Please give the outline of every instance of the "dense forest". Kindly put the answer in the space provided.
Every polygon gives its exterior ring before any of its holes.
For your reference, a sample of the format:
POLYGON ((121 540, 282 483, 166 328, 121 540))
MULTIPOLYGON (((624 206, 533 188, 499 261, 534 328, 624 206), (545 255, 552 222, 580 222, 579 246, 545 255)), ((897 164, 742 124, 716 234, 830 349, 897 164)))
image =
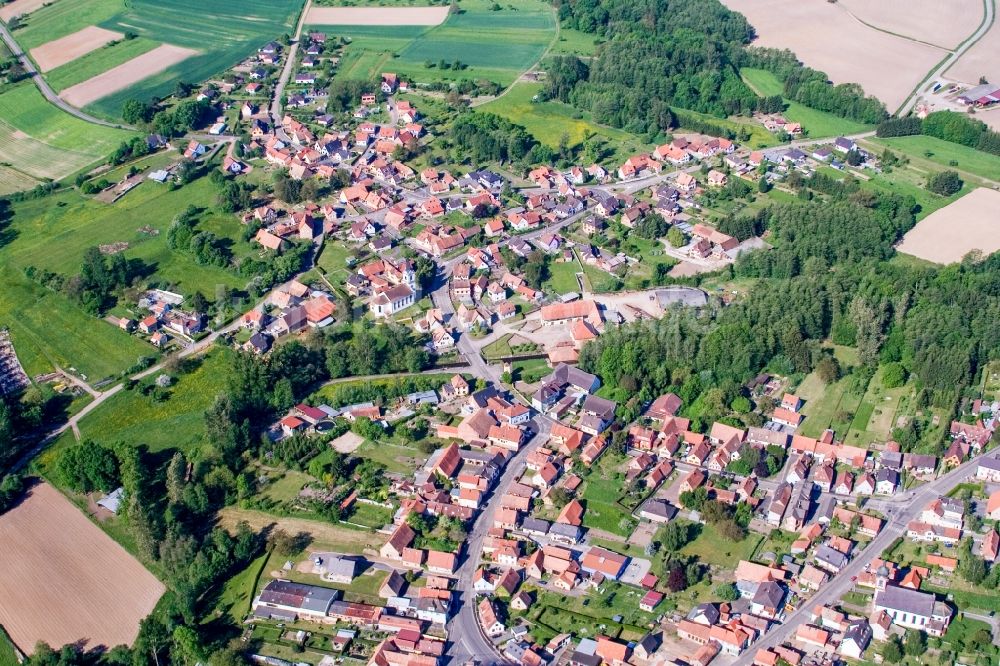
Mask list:
POLYGON ((755 32, 743 16, 727 9, 717 0, 564 0, 557 4, 562 25, 600 36, 604 41, 594 59, 587 65, 574 56, 554 59, 547 71, 546 95, 589 111, 597 121, 637 133, 654 135, 678 123, 675 108, 723 117, 735 114, 780 110, 781 99, 760 98, 740 79, 740 66, 763 67, 775 73, 785 86, 785 96, 823 111, 865 122, 880 122, 887 114, 882 104, 853 85, 832 86, 825 74, 802 66, 790 52, 747 48, 755 32))
MULTIPOLYGON (((679 309, 670 311, 662 320, 642 322, 607 332, 582 350, 580 364, 601 376, 623 403, 622 417, 633 418, 644 403, 667 391, 675 391, 687 404, 698 403, 696 426, 731 417, 744 391, 742 384, 764 368, 787 375, 823 368, 821 374, 833 381, 840 370, 822 341, 857 347, 860 361, 859 382, 866 383, 880 364, 890 365, 894 375, 914 377, 918 387, 918 402, 952 411, 987 361, 1000 357, 1000 256, 966 258, 962 263, 942 268, 915 267, 892 261, 893 245, 913 224, 916 207, 912 198, 866 191, 851 183, 835 183, 820 178, 801 181, 800 189, 816 197, 799 203, 775 205, 753 216, 728 221, 728 229, 766 233, 774 248, 745 255, 730 269, 734 277, 757 280, 746 299, 727 308, 698 313, 679 309)), ((742 423, 753 426, 754 413, 743 412, 742 423)), ((899 438, 914 446, 904 431, 899 438)))

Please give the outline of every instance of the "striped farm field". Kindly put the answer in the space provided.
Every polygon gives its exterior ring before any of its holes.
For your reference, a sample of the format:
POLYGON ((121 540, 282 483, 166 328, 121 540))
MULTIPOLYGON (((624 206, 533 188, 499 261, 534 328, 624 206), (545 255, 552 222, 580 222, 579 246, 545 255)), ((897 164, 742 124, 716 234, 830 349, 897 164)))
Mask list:
POLYGON ((501 5, 501 9, 492 11, 493 3, 486 0, 464 0, 458 13, 449 14, 444 22, 436 26, 399 25, 394 13, 399 12, 399 7, 367 7, 364 15, 371 21, 370 25, 314 23, 313 16, 327 16, 336 21, 337 12, 310 13, 310 28, 351 39, 337 76, 344 78, 369 78, 372 73, 369 63, 391 63, 392 71, 419 81, 446 79, 488 79, 508 86, 543 56, 555 37, 556 21, 551 5, 538 0, 516 0, 501 5), (450 66, 458 60, 463 68, 455 69, 450 66))
POLYGON ((59 66, 70 62, 102 47, 109 43, 123 38, 124 34, 93 26, 89 26, 79 31, 52 41, 30 50, 31 58, 35 61, 40 71, 47 72, 59 66))
POLYGON ((142 37, 130 40, 118 42, 111 46, 106 46, 73 60, 46 73, 45 78, 54 90, 61 91, 69 87, 80 83, 125 63, 158 47, 158 42, 142 37))
POLYGON ((198 54, 196 50, 166 44, 162 44, 151 50, 84 81, 65 89, 60 93, 60 97, 74 106, 82 107, 113 94, 128 89, 133 85, 162 72, 198 54))
POLYGON ((0 163, 5 163, 32 177, 58 179, 69 175, 104 158, 123 140, 132 136, 130 132, 93 125, 67 114, 45 100, 31 82, 24 82, 0 94, 0 163))
POLYGON ((198 82, 208 79, 246 58, 264 43, 286 33, 292 33, 304 0, 171 0, 167 2, 155 0, 58 0, 52 4, 37 10, 17 33, 18 40, 26 49, 33 49, 54 40, 66 37, 92 26, 123 34, 133 32, 138 38, 93 51, 55 69, 47 77, 56 89, 64 90, 107 72, 162 45, 167 45, 197 51, 197 55, 172 63, 163 69, 97 99, 79 98, 91 113, 116 120, 125 101, 131 98, 147 99, 169 95, 179 81, 198 82))
POLYGON ((39 181, 17 170, 7 166, 0 166, 0 195, 8 194, 33 188, 39 181))

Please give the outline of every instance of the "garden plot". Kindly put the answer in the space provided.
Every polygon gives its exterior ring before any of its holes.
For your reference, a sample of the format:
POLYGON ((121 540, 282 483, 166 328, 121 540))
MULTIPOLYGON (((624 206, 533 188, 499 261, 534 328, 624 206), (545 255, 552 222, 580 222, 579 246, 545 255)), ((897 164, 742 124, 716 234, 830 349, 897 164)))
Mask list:
POLYGON ((121 33, 94 26, 90 26, 79 31, 58 39, 46 43, 30 50, 30 54, 41 72, 47 72, 59 66, 70 62, 86 54, 105 46, 108 42, 121 39, 125 36, 121 33))
POLYGON ((156 48, 92 78, 63 90, 61 96, 65 101, 78 107, 82 107, 114 93, 129 87, 143 80, 166 70, 172 66, 198 54, 197 50, 166 44, 156 48))

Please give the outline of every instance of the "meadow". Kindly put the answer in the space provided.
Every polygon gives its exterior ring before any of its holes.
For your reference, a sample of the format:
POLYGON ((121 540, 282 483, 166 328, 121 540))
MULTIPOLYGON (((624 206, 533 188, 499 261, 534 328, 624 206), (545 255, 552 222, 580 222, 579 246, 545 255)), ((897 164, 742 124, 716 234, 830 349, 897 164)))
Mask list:
POLYGON ((8 164, 19 172, 38 179, 59 179, 68 176, 105 158, 122 141, 132 136, 130 132, 94 125, 69 115, 46 101, 32 83, 26 81, 4 91, 0 96, 0 162, 8 164))
POLYGON ((336 76, 346 79, 369 79, 384 71, 393 71, 420 81, 432 80, 487 79, 508 86, 541 58, 553 40, 556 30, 556 21, 551 7, 539 0, 514 0, 496 12, 489 9, 493 3, 484 0, 467 0, 461 4, 461 12, 449 15, 443 24, 431 27, 411 26, 358 26, 312 25, 307 29, 324 31, 332 35, 352 39, 336 76), (460 60, 463 68, 440 68, 442 61, 449 65, 460 60))
POLYGON ((3 285, 3 296, 0 300, 0 325, 10 329, 13 342, 27 374, 31 376, 51 371, 54 363, 66 369, 74 368, 91 381, 115 375, 134 364, 139 357, 155 354, 154 348, 97 318, 89 316, 66 297, 45 288, 27 279, 21 272, 4 265, 0 269, 0 281, 3 285))
MULTIPOLYGON (((161 402, 135 391, 121 390, 79 423, 84 438, 108 445, 121 441, 147 445, 152 452, 175 449, 190 453, 205 443, 204 414, 219 393, 223 393, 226 384, 229 350, 215 350, 203 357, 185 361, 196 366, 192 371, 178 375, 175 384, 167 390, 170 395, 161 402)), ((54 447, 44 454, 43 461, 51 458, 59 449, 54 447)))
MULTIPOLYGON (((809 138, 820 138, 856 134, 871 129, 868 125, 814 109, 786 99, 787 108, 783 114, 789 121, 801 124, 809 138)), ((783 91, 783 84, 769 71, 751 68, 741 68, 740 74, 750 87, 763 96, 781 95, 783 91)))
POLYGON ((880 152, 886 148, 898 153, 902 153, 909 157, 913 164, 937 170, 936 167, 946 167, 994 181, 1000 181, 1000 157, 965 146, 928 136, 918 135, 912 136, 889 138, 873 138, 865 142, 880 152))

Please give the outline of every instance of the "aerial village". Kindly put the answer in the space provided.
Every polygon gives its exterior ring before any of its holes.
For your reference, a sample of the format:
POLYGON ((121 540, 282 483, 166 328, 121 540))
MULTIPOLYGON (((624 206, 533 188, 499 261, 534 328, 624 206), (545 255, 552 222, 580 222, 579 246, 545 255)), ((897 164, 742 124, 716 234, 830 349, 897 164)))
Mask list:
MULTIPOLYGON (((614 166, 537 167, 525 176, 474 167, 460 172, 407 166, 407 151, 435 140, 416 103, 400 98, 408 83, 391 73, 356 101, 353 126, 338 129, 321 108, 311 71, 323 57, 325 36, 317 32, 305 43, 284 115, 276 119, 254 101, 226 102, 225 91, 256 93, 283 56, 278 43, 261 48, 256 65, 201 93, 227 110, 211 131, 220 135, 232 122, 249 124, 251 140, 240 156, 228 152, 221 167, 231 175, 283 168, 292 182, 345 178, 327 201, 289 205, 275 198, 239 215, 262 257, 278 257, 299 247, 338 255, 341 264, 311 280, 287 279, 223 331, 242 349, 264 356, 282 341, 348 318, 405 324, 453 376, 435 387, 390 398, 331 405, 318 398, 298 405, 272 426, 272 441, 331 436, 334 450, 348 454, 361 444, 341 423, 399 427, 421 414, 429 419, 431 436, 442 442, 409 473, 389 473, 372 498, 362 483, 339 503, 392 508, 367 547, 351 552, 308 549, 266 576, 246 621, 247 636, 272 635, 276 642, 317 645, 312 635, 324 636, 325 664, 357 659, 376 666, 443 665, 454 647, 472 663, 569 664, 573 666, 680 664, 835 664, 867 658, 875 642, 898 641, 912 629, 940 638, 957 612, 941 592, 956 573, 958 545, 968 536, 984 561, 997 561, 1000 539, 996 530, 968 532, 969 521, 1000 520, 1000 459, 995 454, 967 463, 990 446, 1000 409, 996 402, 975 405, 974 423, 954 420, 947 457, 904 453, 890 440, 870 447, 847 444, 831 429, 816 437, 800 435, 804 404, 781 375, 762 375, 746 386, 764 425, 744 428, 720 421, 693 428, 678 394, 660 395, 626 423, 616 402, 601 395, 601 378, 576 366, 582 346, 620 323, 661 317, 671 307, 700 308, 719 296, 693 287, 666 286, 672 277, 719 269, 767 240, 731 236, 716 229, 701 212, 704 198, 736 181, 779 183, 791 174, 875 159, 847 140, 752 152, 725 138, 687 134, 614 166), (685 568, 664 557, 670 537, 708 529, 756 535, 751 551, 720 540, 725 557, 685 568), (674 262, 670 274, 653 277, 646 257, 615 249, 608 231, 627 235, 650 223, 681 232, 654 250, 674 262), (573 266, 559 290, 545 289, 528 272, 537 262, 573 266), (980 502, 958 499, 949 492, 968 477, 979 481, 980 502), (586 608, 615 608, 610 620, 594 623, 586 608), (628 288, 601 292, 593 288, 600 275, 628 288), (462 538, 441 538, 449 528, 462 538)), ((208 319, 175 293, 153 289, 138 300, 140 315, 116 321, 162 348, 194 345, 212 332, 208 319)), ((205 160, 213 150, 192 139, 184 157, 205 160)), ((769 116, 764 125, 797 136, 803 128, 769 116)), ((176 177, 167 169, 148 176, 162 183, 176 177)), ((260 662, 279 666, 289 660, 263 655, 260 662)))

